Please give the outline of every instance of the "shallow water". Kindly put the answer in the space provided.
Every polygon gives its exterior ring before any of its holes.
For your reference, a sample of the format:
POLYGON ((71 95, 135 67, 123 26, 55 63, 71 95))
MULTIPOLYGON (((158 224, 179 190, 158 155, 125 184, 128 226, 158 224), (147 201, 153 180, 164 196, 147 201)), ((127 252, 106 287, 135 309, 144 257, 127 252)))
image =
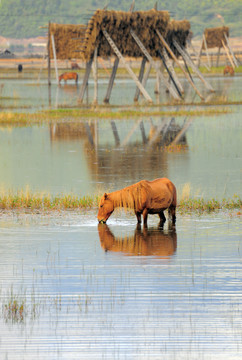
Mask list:
MULTIPOLYGON (((78 102, 80 94, 82 79, 81 78, 77 87, 73 81, 58 87, 54 78, 51 88, 48 87, 47 79, 42 78, 38 80, 38 72, 29 74, 26 70, 23 74, 19 74, 15 79, 7 78, 5 72, 0 75, 0 106, 5 110, 26 111, 35 111, 41 109, 63 107, 67 106, 72 107, 81 105, 78 102)), ((214 89, 215 93, 208 92, 201 81, 195 77, 194 82, 199 90, 207 101, 217 100, 224 101, 241 101, 241 76, 229 77, 217 76, 206 79, 214 89)), ((110 100, 110 104, 115 105, 133 105, 134 101, 134 96, 136 88, 135 84, 132 80, 125 78, 115 79, 115 83, 110 100)), ((168 103, 171 99, 167 93, 162 85, 159 97, 154 92, 156 82, 156 78, 149 78, 146 88, 154 103, 168 103)), ((200 102, 200 99, 186 80, 181 78, 181 82, 184 88, 184 101, 189 103, 192 102, 200 102)), ((100 78, 98 88, 98 101, 101 105, 106 94, 108 83, 108 78, 100 78)), ((84 104, 93 102, 94 84, 92 78, 89 82, 88 91, 83 100, 84 104)), ((141 97, 140 103, 144 102, 141 97)))
POLYGON ((118 212, 109 219, 109 226, 97 225, 94 212, 81 215, 66 212, 65 216, 58 216, 3 215, 0 222, 0 292, 1 310, 0 323, 1 355, 3 359, 158 359, 240 359, 242 351, 241 345, 242 323, 242 296, 241 291, 242 271, 241 224, 236 216, 222 213, 208 216, 178 216, 176 231, 168 229, 167 224, 163 231, 157 229, 157 216, 150 217, 148 231, 136 229, 135 218, 118 212), (24 302, 23 314, 6 311, 6 306, 15 301, 19 303, 24 302))
POLYGON ((159 177, 168 177, 174 182, 180 193, 185 184, 190 184, 191 194, 200 197, 210 198, 215 197, 219 199, 241 194, 241 156, 242 152, 241 129, 241 107, 237 107, 235 112, 218 116, 214 116, 186 118, 154 118, 146 117, 136 120, 95 120, 76 122, 70 120, 62 123, 51 125, 20 127, 1 127, 0 132, 0 186, 5 190, 10 190, 14 191, 28 187, 34 191, 47 192, 54 194, 67 193, 71 192, 78 195, 95 194, 105 191, 115 190, 144 179, 152 180, 159 177), (190 125, 178 148, 178 152, 164 150, 163 145, 169 145, 187 123, 190 125), (158 130, 165 125, 169 125, 169 129, 164 139, 158 130))

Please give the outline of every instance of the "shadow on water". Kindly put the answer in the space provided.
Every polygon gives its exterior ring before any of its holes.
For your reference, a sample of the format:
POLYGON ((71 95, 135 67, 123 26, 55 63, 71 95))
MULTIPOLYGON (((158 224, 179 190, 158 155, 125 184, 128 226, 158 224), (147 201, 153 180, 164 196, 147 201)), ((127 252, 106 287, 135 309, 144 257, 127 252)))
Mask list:
POLYGON ((105 252, 114 252, 122 254, 128 256, 154 256, 160 258, 164 258, 168 259, 175 254, 177 247, 177 237, 176 230, 173 228, 170 230, 165 231, 161 228, 142 228, 138 224, 133 235, 128 234, 124 236, 115 236, 114 234, 106 224, 98 224, 98 230, 101 247, 103 248, 105 252))

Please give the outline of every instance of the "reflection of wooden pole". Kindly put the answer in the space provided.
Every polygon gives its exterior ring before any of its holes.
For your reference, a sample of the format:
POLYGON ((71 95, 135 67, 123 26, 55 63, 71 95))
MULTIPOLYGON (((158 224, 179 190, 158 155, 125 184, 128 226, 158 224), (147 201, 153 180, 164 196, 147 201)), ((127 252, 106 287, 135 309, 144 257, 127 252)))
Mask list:
POLYGON ((204 98, 197 88, 196 88, 195 84, 194 84, 185 70, 178 60, 173 52, 167 43, 158 30, 156 30, 156 32, 161 41, 163 45, 171 56, 177 65, 182 71, 186 78, 192 86, 201 99, 204 100, 204 98))
POLYGON ((57 61, 56 52, 55 43, 54 36, 52 33, 51 37, 52 43, 52 47, 54 58, 55 69, 57 84, 59 80, 58 73, 57 61))
MULTIPOLYGON (((142 59, 139 75, 138 79, 142 84, 144 74, 145 66, 147 61, 146 57, 143 57, 142 59)), ((139 93, 140 92, 138 87, 136 85, 136 90, 134 98, 134 101, 138 101, 139 93)))
POLYGON ((173 39, 173 43, 176 48, 181 55, 187 62, 191 67, 193 71, 197 74, 200 79, 204 84, 207 88, 209 90, 212 92, 214 92, 214 90, 212 87, 206 80, 201 73, 197 67, 193 62, 185 48, 182 48, 179 44, 175 39, 173 39))
POLYGON ((126 146, 131 137, 140 124, 142 120, 138 120, 134 125, 132 129, 130 130, 128 134, 123 141, 121 145, 121 147, 122 147, 126 146))
POLYGON ((49 21, 48 32, 48 85, 51 86, 51 67, 50 52, 50 27, 51 23, 49 21))
POLYGON ((115 53, 123 64, 126 69, 127 70, 131 77, 135 82, 146 99, 148 101, 151 103, 154 103, 148 93, 143 86, 139 81, 135 74, 122 55, 106 30, 103 30, 103 33, 106 39, 115 53))
POLYGON ((85 94, 86 88, 87 90, 88 81, 91 69, 93 60, 93 55, 90 60, 86 63, 86 69, 85 74, 83 80, 82 86, 80 92, 79 98, 79 102, 82 103, 83 101, 84 96, 85 94))
POLYGON ((180 142, 181 139, 184 135, 188 129, 190 127, 193 120, 192 119, 188 119, 181 130, 179 132, 176 136, 175 138, 171 143, 171 145, 174 145, 180 142))
POLYGON ((120 58, 116 57, 114 63, 111 75, 109 81, 108 87, 106 95, 104 99, 104 103, 109 103, 110 98, 112 89, 113 87, 116 74, 119 62, 119 59, 120 58))
POLYGON ((96 46, 94 53, 93 66, 92 70, 93 68, 94 85, 94 92, 93 105, 98 104, 98 71, 97 54, 97 48, 96 46))
POLYGON ((143 144, 146 144, 147 142, 147 137, 146 137, 144 125, 143 120, 142 120, 140 124, 140 128, 142 137, 143 144))
POLYGON ((116 146, 119 146, 120 144, 120 139, 118 133, 118 131, 115 123, 112 119, 111 124, 111 125, 113 133, 115 140, 116 146))
POLYGON ((88 122, 85 122, 85 126, 89 142, 92 147, 94 147, 93 135, 92 137, 92 135, 90 126, 88 122))
POLYGON ((229 53, 228 49, 225 44, 223 40, 221 40, 222 42, 222 44, 229 60, 231 64, 231 65, 233 68, 234 70, 235 66, 231 57, 229 53))

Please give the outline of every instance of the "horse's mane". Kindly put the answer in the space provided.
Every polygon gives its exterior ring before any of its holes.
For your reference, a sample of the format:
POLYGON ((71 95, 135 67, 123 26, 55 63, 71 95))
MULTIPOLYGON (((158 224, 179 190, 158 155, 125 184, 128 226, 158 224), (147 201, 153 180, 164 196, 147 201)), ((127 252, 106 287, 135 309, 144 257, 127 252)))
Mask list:
POLYGON ((110 195, 115 207, 119 207, 128 208, 132 209, 139 208, 140 203, 142 202, 144 197, 148 192, 150 188, 150 186, 146 180, 142 180, 142 181, 111 193, 110 195))

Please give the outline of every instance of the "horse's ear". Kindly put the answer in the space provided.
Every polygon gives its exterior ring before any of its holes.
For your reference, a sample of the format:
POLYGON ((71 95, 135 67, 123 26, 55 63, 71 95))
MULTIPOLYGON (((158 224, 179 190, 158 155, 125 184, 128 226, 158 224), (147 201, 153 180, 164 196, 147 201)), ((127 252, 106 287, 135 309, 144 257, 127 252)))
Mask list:
POLYGON ((107 193, 104 194, 104 199, 106 200, 108 197, 107 193))

